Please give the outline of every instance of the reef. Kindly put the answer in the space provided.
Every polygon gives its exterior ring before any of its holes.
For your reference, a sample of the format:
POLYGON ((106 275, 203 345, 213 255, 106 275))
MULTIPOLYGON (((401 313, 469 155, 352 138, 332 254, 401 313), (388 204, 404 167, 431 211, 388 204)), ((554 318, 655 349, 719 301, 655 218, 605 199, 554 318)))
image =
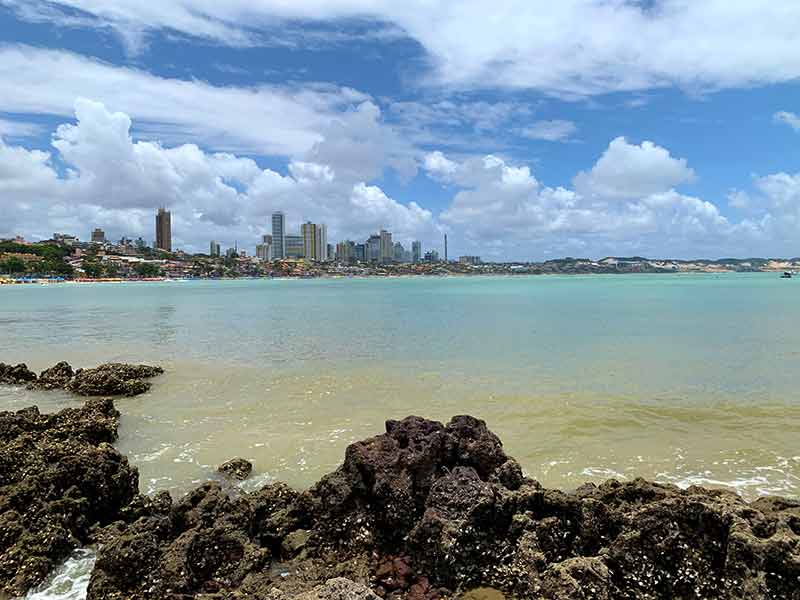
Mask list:
POLYGON ((342 465, 307 491, 296 491, 278 482, 248 494, 220 483, 206 483, 173 504, 166 496, 136 514, 136 519, 115 524, 109 542, 101 548, 89 588, 89 600, 135 598, 301 598, 331 580, 343 578, 367 587, 380 598, 430 599, 452 597, 472 588, 489 587, 510 597, 581 600, 710 598, 729 599, 800 599, 800 503, 789 499, 763 498, 749 504, 733 493, 693 487, 685 490, 640 480, 583 486, 572 493, 546 489, 524 475, 517 462, 506 455, 499 439, 478 419, 461 415, 444 424, 415 417, 386 422, 386 433, 349 446, 342 465))
POLYGON ((41 372, 38 376, 24 364, 14 366, 0 363, 0 383, 18 385, 25 385, 32 390, 50 390, 63 389, 81 396, 135 396, 149 391, 151 383, 147 380, 163 373, 163 369, 157 366, 135 365, 120 363, 106 363, 94 368, 73 370, 69 363, 63 361, 41 372))
MULTIPOLYGON (((101 543, 88 591, 88 600, 159 599, 390 599, 427 600, 450 598, 538 598, 551 600, 800 599, 800 501, 769 496, 749 503, 731 492, 693 487, 686 489, 641 480, 585 485, 572 492, 547 489, 526 475, 482 420, 459 415, 446 424, 415 417, 386 422, 386 433, 349 445, 341 466, 307 490, 299 491, 277 482, 248 493, 235 485, 236 477, 217 477, 176 500, 164 491, 152 497, 132 495, 135 473, 117 454, 119 492, 112 494, 81 482, 99 480, 92 472, 69 473, 86 504, 103 501, 103 507, 84 513, 88 535, 74 535, 75 540, 101 543)), ((246 461, 236 460, 229 471, 235 475, 249 469, 246 461)), ((35 579, 18 579, 17 591, 35 579)))
POLYGON ((34 407, 14 412, 0 412, 0 595, 20 596, 46 578, 50 572, 76 548, 93 543, 95 529, 121 519, 123 508, 129 505, 138 492, 138 473, 110 443, 116 440, 119 414, 110 400, 92 399, 82 408, 69 408, 54 414, 43 415, 34 407))

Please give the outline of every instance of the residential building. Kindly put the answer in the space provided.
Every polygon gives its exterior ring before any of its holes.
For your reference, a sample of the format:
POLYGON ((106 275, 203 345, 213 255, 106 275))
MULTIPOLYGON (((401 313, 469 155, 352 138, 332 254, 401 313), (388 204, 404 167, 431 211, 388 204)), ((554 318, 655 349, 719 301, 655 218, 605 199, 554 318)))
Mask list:
POLYGON ((422 248, 421 241, 412 241, 412 262, 417 263, 421 262, 422 256, 422 248))
POLYGON ((377 234, 372 234, 365 243, 365 262, 378 263, 381 259, 381 236, 377 234))
POLYGON ((479 256, 464 255, 459 257, 459 263, 463 264, 478 265, 482 263, 482 262, 479 256))
POLYGON ((137 250, 144 250, 147 246, 146 241, 141 237, 139 237, 135 242, 135 246, 137 250))
POLYGON ((405 250, 403 246, 400 242, 395 242, 393 249, 393 258, 394 262, 400 263, 404 262, 405 254, 405 250))
POLYGON ((59 233, 53 233, 53 240, 67 246, 73 246, 80 242, 77 237, 69 234, 59 233))
POLYGON ((213 240, 210 242, 209 253, 210 257, 221 257, 221 248, 219 243, 213 240))
POLYGON ((381 229, 380 234, 380 262, 385 263, 389 263, 393 261, 394 251, 392 240, 392 233, 381 229))
POLYGON ((275 259, 282 259, 287 257, 288 248, 287 247, 285 225, 285 214, 279 211, 272 214, 272 240, 273 249, 272 254, 275 259))
POLYGON ((95 228, 91 234, 91 243, 99 243, 101 244, 106 242, 105 232, 100 228, 95 228))
POLYGON ((325 245, 327 250, 326 257, 325 261, 330 261, 334 260, 334 246, 329 243, 325 245))
POLYGON ((428 263, 434 263, 439 262, 439 255, 436 250, 432 250, 425 253, 424 257, 424 261, 428 263))
POLYGON ((358 262, 367 262, 367 244, 355 244, 355 260, 358 262))
POLYGON ((448 263, 448 241, 447 234, 444 234, 444 261, 448 263))
POLYGON ((156 241, 155 248, 168 252, 172 252, 171 231, 171 213, 163 207, 158 210, 156 217, 156 241))
POLYGON ((347 240, 338 243, 336 249, 336 260, 343 263, 351 263, 357 260, 356 253, 356 244, 352 241, 347 240))
MULTIPOLYGON (((285 254, 284 258, 304 258, 304 246, 303 237, 300 235, 284 235, 285 254)), ((273 240, 275 239, 273 233, 273 240)))

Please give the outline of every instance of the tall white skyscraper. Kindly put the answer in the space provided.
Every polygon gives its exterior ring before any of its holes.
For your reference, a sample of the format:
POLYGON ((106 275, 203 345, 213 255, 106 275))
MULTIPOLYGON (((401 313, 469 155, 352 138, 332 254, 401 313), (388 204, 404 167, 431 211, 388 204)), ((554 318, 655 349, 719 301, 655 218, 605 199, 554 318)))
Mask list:
POLYGON ((279 211, 272 214, 272 255, 274 259, 281 259, 286 258, 285 221, 285 214, 279 211))

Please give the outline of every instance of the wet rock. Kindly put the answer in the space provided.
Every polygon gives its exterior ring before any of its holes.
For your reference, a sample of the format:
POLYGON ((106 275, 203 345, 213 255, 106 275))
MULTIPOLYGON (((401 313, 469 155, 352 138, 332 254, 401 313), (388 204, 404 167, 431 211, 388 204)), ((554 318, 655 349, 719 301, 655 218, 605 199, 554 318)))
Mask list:
POLYGON ((253 468, 252 464, 247 460, 240 458, 234 458, 220 465, 217 470, 221 474, 232 479, 243 481, 247 479, 252 472, 253 468))
POLYGON ((37 377, 35 373, 29 370, 27 366, 23 363, 13 366, 9 364, 0 363, 0 383, 13 385, 24 384, 35 381, 37 377))
POLYGON ((151 386, 150 382, 145 380, 164 373, 161 367, 142 365, 133 365, 118 363, 107 363, 94 368, 78 370, 66 386, 69 391, 83 396, 134 396, 147 392, 151 386))
POLYGON ((91 542, 93 528, 116 520, 122 507, 129 503, 137 492, 138 473, 110 444, 116 439, 119 415, 110 400, 91 400, 82 408, 66 409, 55 414, 43 415, 34 407, 15 412, 0 412, 0 595, 20 596, 44 580, 53 568, 77 547, 91 542))
POLYGON ((65 389, 67 385, 75 374, 72 368, 66 361, 61 361, 52 367, 43 371, 36 380, 27 385, 28 389, 37 390, 46 390, 65 389))
POLYGON ((166 598, 341 598, 324 585, 341 576, 351 581, 334 589, 350 594, 352 581, 371 585, 352 593, 375 594, 386 600, 429 600, 450 597, 463 590, 490 588, 516 598, 619 600, 666 600, 701 597, 711 600, 800 600, 800 502, 776 498, 747 503, 733 493, 693 488, 685 490, 640 480, 586 485, 571 493, 547 489, 523 475, 519 465, 504 453, 500 440, 478 418, 456 417, 447 424, 411 417, 386 423, 386 433, 348 446, 342 466, 306 491, 297 492, 278 482, 251 493, 213 483, 202 485, 178 502, 137 497, 122 522, 109 527, 90 584, 89 599, 166 598))

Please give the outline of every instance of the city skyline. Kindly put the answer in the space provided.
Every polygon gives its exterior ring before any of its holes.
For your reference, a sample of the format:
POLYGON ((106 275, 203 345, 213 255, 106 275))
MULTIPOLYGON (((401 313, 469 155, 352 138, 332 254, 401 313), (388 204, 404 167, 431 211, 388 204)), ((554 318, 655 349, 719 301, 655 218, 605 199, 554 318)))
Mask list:
POLYGON ((219 5, 197 11, 198 32, 188 26, 192 0, 173 10, 148 11, 132 2, 121 12, 96 3, 53 0, 44 12, 17 0, 0 5, 0 91, 5 101, 0 119, 0 185, 4 212, 0 236, 46 239, 52 231, 83 231, 89 225, 103 228, 109 237, 152 237, 152 211, 166 204, 172 212, 172 245, 200 253, 212 239, 255 246, 273 209, 286 211, 292 231, 307 219, 327 225, 330 239, 352 239, 385 228, 398 238, 438 245, 446 232, 449 256, 481 254, 494 259, 535 260, 558 256, 650 255, 680 257, 793 256, 800 236, 800 113, 796 23, 800 16, 798 3, 609 2, 568 0, 557 7, 513 1, 497 20, 486 20, 478 5, 426 3, 416 11, 399 11, 380 1, 364 7, 356 26, 350 6, 259 3, 250 11, 219 5), (697 36, 697 23, 729 23, 697 36), (643 52, 641 37, 658 41, 643 52), (444 32, 435 36, 425 22, 444 32), (159 53, 170 47, 170 61, 159 53))

